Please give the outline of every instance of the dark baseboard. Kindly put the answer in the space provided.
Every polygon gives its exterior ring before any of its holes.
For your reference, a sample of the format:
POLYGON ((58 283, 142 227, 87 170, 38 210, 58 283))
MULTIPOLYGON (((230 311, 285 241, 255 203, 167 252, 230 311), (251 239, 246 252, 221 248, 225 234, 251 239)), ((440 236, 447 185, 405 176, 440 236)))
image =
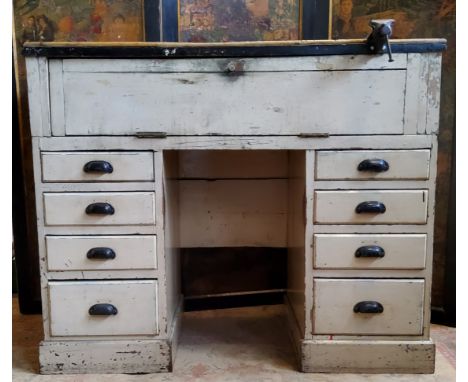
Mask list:
POLYGON ((443 325, 451 327, 456 327, 456 318, 454 314, 449 314, 445 308, 441 307, 431 307, 431 323, 434 324, 443 325))
POLYGON ((196 311, 214 309, 221 309, 252 306, 282 304, 284 301, 284 292, 279 292, 246 294, 223 296, 197 297, 184 298, 184 311, 196 311))

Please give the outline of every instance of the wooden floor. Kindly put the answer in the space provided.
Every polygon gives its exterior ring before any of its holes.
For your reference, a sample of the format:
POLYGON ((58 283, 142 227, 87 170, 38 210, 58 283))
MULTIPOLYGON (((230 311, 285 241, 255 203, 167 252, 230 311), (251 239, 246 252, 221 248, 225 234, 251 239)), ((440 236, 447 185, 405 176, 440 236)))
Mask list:
POLYGON ((124 375, 82 375, 44 376, 38 374, 38 344, 42 336, 41 315, 21 315, 18 310, 17 298, 13 298, 13 380, 17 382, 30 381, 76 382, 107 381, 138 381, 192 382, 199 381, 252 381, 284 382, 289 381, 338 382, 382 382, 386 381, 419 382, 455 382, 455 329, 442 326, 432 325, 432 333, 437 347, 435 375, 382 375, 304 374, 297 371, 291 346, 283 328, 284 323, 283 310, 278 305, 205 311, 201 312, 189 312, 184 314, 181 339, 174 367, 174 374, 124 375))

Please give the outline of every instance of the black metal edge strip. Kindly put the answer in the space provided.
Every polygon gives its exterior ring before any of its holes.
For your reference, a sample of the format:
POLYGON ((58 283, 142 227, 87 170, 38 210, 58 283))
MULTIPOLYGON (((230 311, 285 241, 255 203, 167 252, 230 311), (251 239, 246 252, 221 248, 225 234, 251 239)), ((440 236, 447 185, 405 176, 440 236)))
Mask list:
POLYGON ((302 0, 302 38, 306 40, 312 40, 327 39, 329 38, 330 4, 330 0, 302 0))
MULTIPOLYGON (((370 54, 366 43, 355 43, 351 44, 330 44, 259 46, 211 46, 207 47, 199 46, 176 46, 172 47, 168 46, 66 46, 50 46, 24 47, 22 51, 24 56, 45 56, 53 58, 167 58, 202 58, 225 57, 272 57, 295 56, 350 55, 370 54)), ((447 43, 441 40, 431 42, 392 43, 392 52, 397 53, 420 53, 444 51, 447 43)))
POLYGON ((162 24, 162 41, 169 42, 176 42, 179 40, 178 35, 178 4, 179 0, 161 0, 162 4, 162 24))
POLYGON ((145 23, 144 21, 145 29, 145 41, 157 42, 161 40, 160 25, 160 0, 144 0, 144 15, 145 23))

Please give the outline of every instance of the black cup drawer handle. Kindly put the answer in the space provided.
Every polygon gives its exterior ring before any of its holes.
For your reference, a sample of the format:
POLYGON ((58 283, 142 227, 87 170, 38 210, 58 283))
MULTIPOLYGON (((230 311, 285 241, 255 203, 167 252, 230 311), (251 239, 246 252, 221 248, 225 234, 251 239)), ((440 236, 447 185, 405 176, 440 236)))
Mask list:
POLYGON ((94 214, 101 215, 112 215, 116 212, 115 211, 112 205, 108 203, 103 203, 97 202, 99 203, 93 203, 87 206, 85 212, 89 215, 96 215, 94 214))
POLYGON ((376 301, 362 301, 354 305, 353 311, 356 313, 370 313, 375 314, 382 313, 384 310, 383 305, 376 301))
POLYGON ((389 166, 388 162, 382 159, 366 159, 359 163, 358 167, 358 171, 382 172, 388 171, 389 170, 389 166))
POLYGON ((106 303, 99 303, 101 304, 96 304, 90 307, 88 313, 89 311, 89 315, 98 315, 102 316, 117 315, 118 311, 116 307, 114 305, 106 303))
POLYGON ((355 212, 359 214, 362 213, 385 213, 386 209, 385 205, 383 203, 376 201, 366 201, 361 203, 356 207, 355 212))
POLYGON ((113 172, 113 167, 109 162, 100 160, 95 160, 97 161, 90 161, 85 164, 83 168, 83 171, 87 173, 105 173, 109 174, 113 172))
POLYGON ((113 249, 105 247, 94 247, 96 248, 91 248, 87 253, 87 258, 93 260, 104 260, 115 259, 116 255, 113 249))
POLYGON ((379 246, 363 246, 359 248, 358 248, 355 253, 355 257, 376 258, 381 258, 385 256, 385 252, 383 248, 379 246))

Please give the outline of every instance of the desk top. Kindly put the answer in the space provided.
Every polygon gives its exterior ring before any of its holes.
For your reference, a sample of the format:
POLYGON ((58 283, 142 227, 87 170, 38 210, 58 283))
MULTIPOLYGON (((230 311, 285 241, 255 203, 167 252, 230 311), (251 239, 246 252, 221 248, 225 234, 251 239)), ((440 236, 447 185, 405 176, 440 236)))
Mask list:
MULTIPOLYGON (((356 55, 371 54, 364 40, 301 40, 295 41, 210 43, 172 43, 151 42, 109 43, 71 42, 26 43, 23 48, 23 56, 44 56, 53 58, 193 58, 236 57, 270 57, 303 56, 350 55, 356 55)), ((445 50, 447 43, 445 39, 412 39, 404 40, 391 40, 391 44, 393 53, 416 53, 439 52, 445 50)))

